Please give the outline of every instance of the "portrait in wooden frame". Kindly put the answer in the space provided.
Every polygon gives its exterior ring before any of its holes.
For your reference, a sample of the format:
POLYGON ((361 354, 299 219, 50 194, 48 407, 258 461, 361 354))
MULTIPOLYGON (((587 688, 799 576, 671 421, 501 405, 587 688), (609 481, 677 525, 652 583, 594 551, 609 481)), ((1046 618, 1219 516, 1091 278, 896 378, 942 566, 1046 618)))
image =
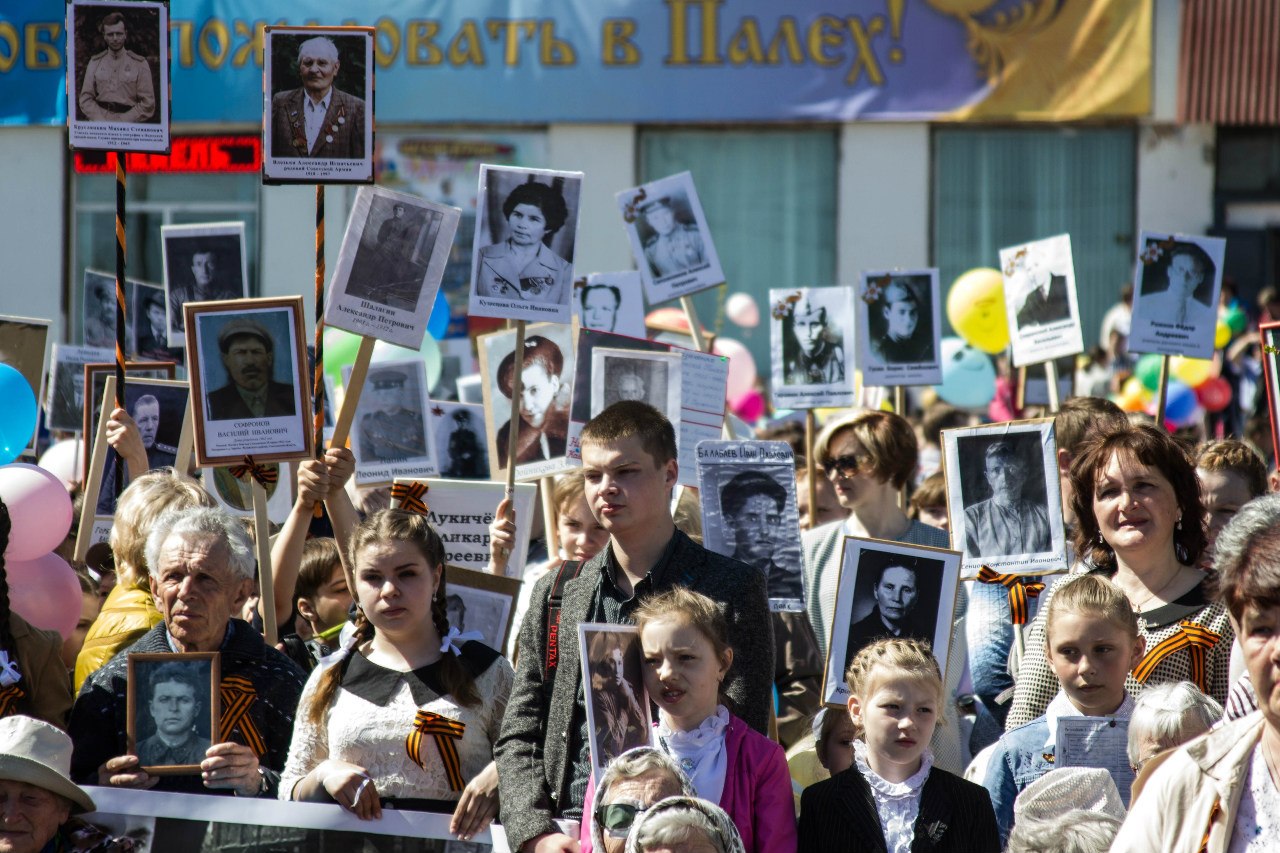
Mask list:
POLYGON ((210 745, 219 741, 220 693, 220 652, 190 652, 186 653, 129 653, 127 663, 127 741, 129 754, 138 756, 143 771, 153 776, 200 774, 200 763, 210 745))

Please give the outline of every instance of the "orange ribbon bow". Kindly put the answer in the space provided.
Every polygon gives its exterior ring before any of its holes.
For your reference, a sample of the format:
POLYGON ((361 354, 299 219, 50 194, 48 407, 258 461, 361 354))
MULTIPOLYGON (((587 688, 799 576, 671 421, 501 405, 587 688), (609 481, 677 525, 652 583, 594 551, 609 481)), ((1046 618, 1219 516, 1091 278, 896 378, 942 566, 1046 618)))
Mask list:
POLYGON ((1190 662, 1190 680, 1204 693, 1208 693, 1206 661, 1207 653, 1221 640, 1221 635, 1200 625, 1190 622, 1182 622, 1177 632, 1147 651, 1141 662, 1132 672, 1136 681, 1143 684, 1150 677, 1157 665, 1167 657, 1183 649, 1188 651, 1190 662))
POLYGON ((977 580, 983 583, 1001 585, 1007 588, 1011 614, 1012 624, 1026 624, 1029 614, 1029 599, 1038 597, 1046 586, 1044 582, 1029 582, 1019 575, 998 573, 984 565, 978 571, 977 580))
POLYGON ((247 676, 227 676, 222 679, 220 686, 222 712, 219 724, 219 740, 224 742, 230 739, 232 730, 238 727, 245 742, 260 758, 267 752, 265 742, 254 721, 248 712, 256 699, 256 689, 247 676))
POLYGON ((451 791, 461 791, 465 784, 455 740, 462 738, 465 730, 465 723, 429 711, 419 710, 415 716, 413 727, 406 740, 406 748, 409 758, 420 767, 425 767, 421 754, 421 743, 423 735, 431 735, 434 739, 443 763, 451 791))
POLYGON ((401 482, 394 483, 391 488, 391 501, 400 503, 398 508, 424 516, 428 514, 429 508, 426 502, 422 500, 430 488, 424 483, 414 481, 405 483, 401 482))
POLYGON ((25 692, 16 684, 0 688, 0 718, 9 716, 16 712, 18 702, 25 696, 25 692))
POLYGON ((246 455, 242 464, 230 466, 229 471, 233 477, 244 480, 249 475, 265 488, 269 485, 276 483, 279 476, 278 466, 274 465, 256 463, 251 455, 246 455))

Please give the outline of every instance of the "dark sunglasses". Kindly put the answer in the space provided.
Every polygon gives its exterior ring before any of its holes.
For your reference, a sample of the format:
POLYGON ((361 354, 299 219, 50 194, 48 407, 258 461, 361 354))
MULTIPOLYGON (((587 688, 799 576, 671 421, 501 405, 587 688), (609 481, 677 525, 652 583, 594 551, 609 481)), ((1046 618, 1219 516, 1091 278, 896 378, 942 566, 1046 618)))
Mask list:
POLYGON ((873 462, 869 456, 849 454, 838 457, 824 460, 821 466, 826 476, 830 477, 836 475, 847 478, 855 475, 861 470, 870 470, 873 462))
POLYGON ((642 807, 632 802, 618 802, 599 806, 596 811, 596 821, 605 833, 616 838, 626 838, 637 817, 652 807, 642 807))

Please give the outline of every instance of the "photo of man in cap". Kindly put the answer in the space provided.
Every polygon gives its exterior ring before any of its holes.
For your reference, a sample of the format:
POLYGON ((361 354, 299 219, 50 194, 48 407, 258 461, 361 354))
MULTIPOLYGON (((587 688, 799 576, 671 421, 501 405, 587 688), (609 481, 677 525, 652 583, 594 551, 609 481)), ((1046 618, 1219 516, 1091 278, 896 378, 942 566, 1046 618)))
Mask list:
MULTIPOLYGON (((48 723, 23 715, 16 715, 0 719, 0 830, 0 849, 8 853, 40 853, 47 850, 84 850, 73 842, 72 833, 82 834, 83 824, 71 815, 97 811, 96 804, 86 792, 71 781, 69 773, 73 746, 71 738, 63 731, 48 723)), ((123 850, 106 837, 94 850, 111 851, 123 850)))
POLYGON ((224 324, 217 337, 221 361, 229 377, 227 384, 207 394, 207 420, 221 420, 292 416, 296 413, 293 386, 273 380, 274 343, 270 332, 259 322, 249 319, 238 318, 224 324))
POLYGON ((838 322, 817 295, 805 290, 792 308, 790 319, 791 332, 788 340, 784 330, 785 384, 790 385, 821 385, 843 382, 845 378, 845 356, 841 340, 838 322))
POLYGON ((698 227, 678 221, 671 196, 663 196, 644 203, 638 208, 645 222, 654 233, 644 241, 643 249, 654 278, 661 278, 681 273, 705 262, 705 253, 703 240, 698 227))
POLYGON ((298 88, 276 93, 272 99, 271 157, 306 157, 352 159, 363 159, 365 155, 365 100, 337 89, 335 81, 341 66, 338 48, 330 37, 319 36, 303 41, 298 47, 297 71, 303 85, 298 88))
POLYGON ((799 599, 803 597, 800 564, 785 566, 778 563, 780 546, 786 541, 782 523, 787 500, 787 490, 769 475, 758 471, 743 471, 730 478, 720 489, 721 506, 726 527, 732 532, 734 545, 733 558, 761 570, 767 576, 767 590, 770 598, 799 599))
POLYGON ((145 58, 127 48, 128 34, 124 15, 118 11, 110 11, 102 18, 96 27, 107 49, 93 55, 85 69, 78 96, 77 103, 84 118, 90 121, 132 123, 149 121, 156 113, 155 88, 151 69, 145 58))
POLYGON ((427 450, 419 390, 415 385, 406 386, 409 375, 404 368, 386 368, 370 372, 368 379, 370 391, 362 397, 360 407, 358 460, 362 462, 392 462, 419 458, 427 455, 427 450))

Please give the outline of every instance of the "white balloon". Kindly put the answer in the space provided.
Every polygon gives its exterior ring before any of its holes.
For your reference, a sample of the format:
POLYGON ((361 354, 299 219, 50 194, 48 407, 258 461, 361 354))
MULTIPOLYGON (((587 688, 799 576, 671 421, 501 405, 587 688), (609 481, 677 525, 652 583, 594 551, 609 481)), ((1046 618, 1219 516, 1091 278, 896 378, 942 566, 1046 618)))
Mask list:
POLYGON ((759 325, 760 319, 760 313, 758 305, 752 296, 743 292, 738 292, 731 295, 725 303, 725 316, 737 325, 743 328, 753 328, 759 325))
POLYGON ((38 466, 52 473, 69 489, 77 482, 81 482, 81 461, 84 446, 79 438, 68 438, 57 442, 50 446, 38 460, 38 466))

